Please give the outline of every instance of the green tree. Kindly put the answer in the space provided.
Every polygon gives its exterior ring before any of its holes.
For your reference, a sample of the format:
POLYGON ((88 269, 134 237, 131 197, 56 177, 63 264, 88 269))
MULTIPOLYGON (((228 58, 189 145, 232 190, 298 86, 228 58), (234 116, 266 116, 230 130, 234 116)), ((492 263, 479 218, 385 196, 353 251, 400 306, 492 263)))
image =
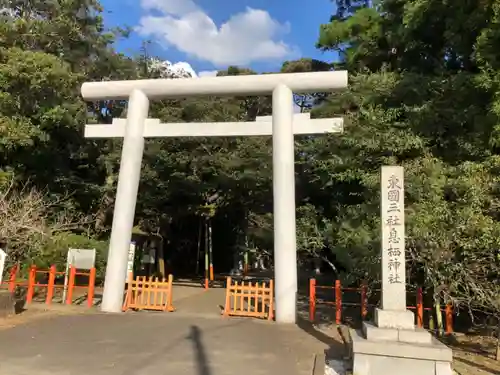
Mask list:
POLYGON ((424 284, 439 298, 449 299, 473 309, 497 313, 499 309, 497 298, 492 297, 498 293, 498 253, 497 174, 498 147, 496 141, 498 124, 496 76, 497 66, 488 46, 498 35, 494 1, 458 4, 452 10, 441 0, 410 2, 383 0, 370 7, 363 2, 349 5, 338 0, 339 12, 329 23, 321 26, 318 48, 339 51, 340 60, 337 66, 348 69, 351 75, 349 90, 329 97, 323 106, 314 110, 319 117, 341 112, 345 119, 345 134, 322 145, 318 139, 312 147, 319 151, 335 150, 335 156, 328 159, 308 159, 305 164, 317 191, 325 190, 336 198, 326 232, 337 260, 344 264, 353 278, 368 277, 379 281, 379 169, 381 165, 399 164, 405 167, 407 194, 407 220, 409 279, 413 284, 424 284))

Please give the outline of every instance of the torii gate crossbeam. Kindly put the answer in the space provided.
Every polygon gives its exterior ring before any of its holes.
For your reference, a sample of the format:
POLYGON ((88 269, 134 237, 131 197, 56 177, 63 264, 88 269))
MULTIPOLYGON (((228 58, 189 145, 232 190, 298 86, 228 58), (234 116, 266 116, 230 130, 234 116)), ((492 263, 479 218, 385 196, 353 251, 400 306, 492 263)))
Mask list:
MULTIPOLYGON (((300 122, 294 122, 292 89, 298 92, 313 92, 330 91, 347 87, 347 71, 338 72, 325 72, 193 78, 176 80, 164 79, 128 81, 88 82, 82 85, 82 95, 85 100, 129 99, 127 117, 125 126, 119 121, 111 126, 124 137, 108 258, 103 298, 101 309, 107 312, 120 312, 124 289, 123 277, 126 272, 128 249, 132 233, 144 146, 144 139, 148 129, 154 128, 153 120, 148 119, 149 99, 212 95, 267 95, 272 93, 272 115, 271 122, 267 119, 261 119, 255 123, 241 125, 241 132, 250 132, 250 126, 255 127, 259 121, 267 123, 262 135, 271 133, 273 138, 273 171, 274 251, 276 311, 276 321, 282 323, 294 323, 296 318, 297 269, 296 260, 295 187, 294 160, 294 127, 301 128, 300 122)), ((179 133, 179 126, 164 125, 177 131, 177 136, 209 136, 191 132, 179 133)), ((338 121, 332 119, 332 130, 338 121)), ((219 136, 227 136, 234 135, 222 132, 219 136)), ((170 132, 156 128, 156 132, 170 132)), ((306 120, 311 124, 316 120, 306 120)))
MULTIPOLYGON (((258 136, 272 136, 272 120, 271 116, 258 116, 255 122, 220 122, 190 123, 160 123, 160 119, 154 119, 148 118, 145 123, 143 138, 188 137, 235 137, 258 136)), ((342 118, 336 118, 310 119, 310 113, 303 114, 295 114, 293 122, 293 134, 298 135, 329 133, 340 133, 343 129, 343 122, 342 118)), ((93 124, 85 126, 85 138, 124 138, 126 131, 126 120, 114 118, 112 124, 93 124)))

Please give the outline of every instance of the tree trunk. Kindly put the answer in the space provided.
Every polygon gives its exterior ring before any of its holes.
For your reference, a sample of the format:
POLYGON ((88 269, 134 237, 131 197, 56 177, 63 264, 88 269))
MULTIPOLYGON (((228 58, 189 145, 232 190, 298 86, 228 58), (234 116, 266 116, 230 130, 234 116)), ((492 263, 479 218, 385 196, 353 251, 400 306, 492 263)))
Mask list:
POLYGON ((431 332, 435 330, 435 324, 434 315, 431 310, 431 312, 429 316, 429 329, 431 332))
POLYGON ((197 247, 197 254, 196 265, 195 274, 198 275, 199 273, 200 258, 201 248, 202 230, 202 222, 200 219, 199 224, 198 238, 197 247))
POLYGON ((243 272, 246 277, 249 271, 249 244, 248 237, 249 236, 245 235, 245 244, 244 257, 244 261, 243 272))
POLYGON ((443 322, 442 314, 441 310, 440 301, 440 297, 436 295, 435 300, 435 309, 437 328, 437 336, 439 336, 439 337, 444 335, 443 322))
POLYGON ((213 259, 213 255, 212 236, 212 230, 211 219, 209 219, 208 222, 208 239, 209 259, 209 263, 210 281, 213 281, 214 279, 213 259))
POLYGON ((205 239, 204 243, 205 257, 205 279, 208 279, 209 275, 209 263, 208 244, 208 222, 206 218, 205 219, 205 239))
POLYGON ((166 272, 165 263, 164 244, 163 236, 162 236, 159 243, 158 250, 158 272, 160 273, 161 277, 167 277, 166 272))
POLYGON ((106 225, 106 221, 109 213, 113 205, 115 192, 114 188, 115 176, 110 174, 106 179, 104 188, 105 192, 102 198, 101 203, 96 215, 95 228, 96 231, 99 232, 103 231, 106 225))
POLYGON ((496 353, 496 357, 495 357, 497 361, 500 361, 500 320, 499 318, 497 325, 497 330, 496 334, 497 338, 496 353))

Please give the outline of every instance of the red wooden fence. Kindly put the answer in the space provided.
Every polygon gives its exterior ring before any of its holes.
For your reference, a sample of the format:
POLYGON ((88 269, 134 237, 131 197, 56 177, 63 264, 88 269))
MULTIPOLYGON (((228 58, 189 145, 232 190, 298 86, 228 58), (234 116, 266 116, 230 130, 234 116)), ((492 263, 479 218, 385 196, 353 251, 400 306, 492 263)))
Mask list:
MULTIPOLYGON (((23 286, 27 288, 26 301, 27 304, 32 303, 36 290, 46 289, 45 302, 48 306, 52 303, 55 291, 58 289, 63 289, 64 285, 60 284, 56 284, 56 279, 58 275, 64 275, 65 272, 56 270, 56 266, 52 265, 49 269, 39 269, 33 265, 30 269, 27 281, 18 279, 18 275, 19 271, 18 266, 13 266, 9 272, 9 278, 1 283, 0 287, 6 287, 10 292, 14 292, 17 286, 23 286), (45 275, 46 283, 38 282, 37 277, 38 274, 45 275)), ((92 308, 95 291, 95 283, 96 271, 93 267, 89 272, 79 272, 74 267, 70 267, 69 278, 67 290, 66 300, 61 303, 72 304, 74 289, 86 289, 87 293, 87 305, 92 308), (77 275, 83 275, 88 276, 88 285, 76 285, 75 279, 77 275)))
MULTIPOLYGON (((342 287, 340 280, 336 280, 333 286, 317 285, 315 279, 310 279, 309 292, 309 318, 312 323, 316 318, 316 306, 319 304, 332 305, 335 309, 335 318, 336 324, 341 324, 342 320, 342 316, 343 306, 359 306, 361 313, 361 319, 365 320, 368 313, 368 308, 373 307, 368 304, 367 294, 368 296, 368 289, 367 285, 363 283, 359 288, 351 287, 342 287), (317 289, 326 289, 334 291, 332 300, 318 300, 316 296, 317 289), (359 302, 347 302, 343 301, 343 293, 352 292, 360 294, 359 302)), ((430 307, 424 307, 423 298, 423 293, 422 288, 418 288, 416 295, 416 306, 407 306, 407 309, 416 311, 415 312, 418 327, 424 327, 424 311, 434 312, 434 308, 430 307)), ((453 308, 451 304, 447 304, 441 311, 445 316, 445 325, 447 334, 453 333, 453 308)))

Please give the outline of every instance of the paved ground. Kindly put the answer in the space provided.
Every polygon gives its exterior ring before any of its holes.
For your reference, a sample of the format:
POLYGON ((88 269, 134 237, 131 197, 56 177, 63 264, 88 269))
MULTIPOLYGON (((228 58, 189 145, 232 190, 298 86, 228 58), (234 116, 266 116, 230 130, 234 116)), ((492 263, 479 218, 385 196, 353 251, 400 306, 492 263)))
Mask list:
POLYGON ((340 345, 325 334, 313 329, 305 323, 290 327, 251 319, 221 318, 219 305, 224 301, 224 289, 213 289, 207 292, 194 287, 182 291, 178 289, 174 302, 177 312, 171 313, 128 313, 119 315, 96 313, 52 317, 0 331, 0 375, 148 375, 155 374, 196 375, 256 375, 260 374, 281 375, 305 375, 311 373, 314 355, 330 347, 341 355, 342 349, 340 345))

